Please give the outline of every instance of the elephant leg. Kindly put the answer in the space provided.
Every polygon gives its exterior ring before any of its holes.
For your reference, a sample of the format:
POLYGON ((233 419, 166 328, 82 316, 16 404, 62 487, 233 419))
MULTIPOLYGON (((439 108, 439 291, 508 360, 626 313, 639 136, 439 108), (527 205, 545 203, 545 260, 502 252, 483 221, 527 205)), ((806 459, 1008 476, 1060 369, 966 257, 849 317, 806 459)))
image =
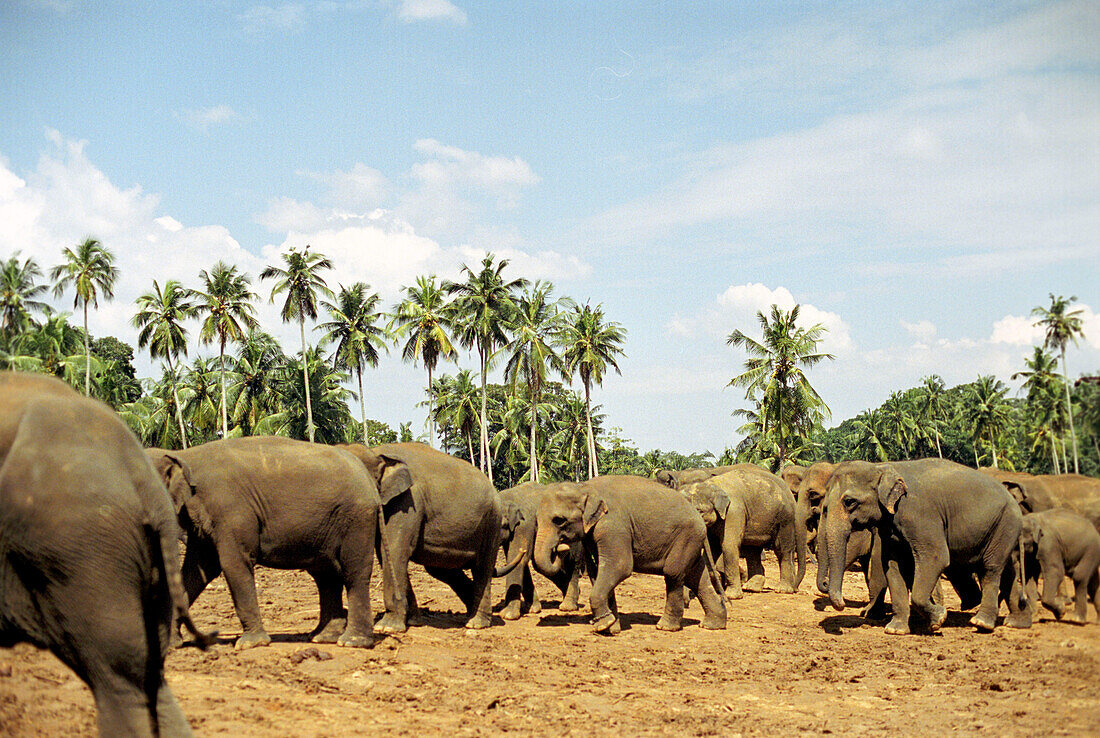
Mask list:
POLYGON ((518 620, 521 616, 525 606, 529 605, 529 592, 526 583, 530 576, 527 565, 519 566, 507 575, 505 579, 505 592, 500 616, 507 621, 518 620))
POLYGON ((741 546, 744 530, 744 520, 742 516, 730 515, 726 519, 724 534, 722 540, 721 571, 724 579, 725 595, 730 600, 741 599, 743 596, 742 577, 740 569, 741 546))
POLYGON ((945 540, 926 544, 919 553, 914 552, 914 569, 911 593, 912 606, 927 619, 932 630, 938 629, 946 618, 946 607, 932 601, 932 592, 949 561, 949 553, 945 540))
POLYGON ((1042 602, 1059 620, 1065 615, 1065 607, 1059 595, 1059 588, 1065 576, 1064 565, 1058 558, 1054 557, 1043 563, 1043 572, 1042 602))
POLYGON ((377 538, 378 552, 383 571, 383 596, 386 612, 376 626, 377 631, 384 633, 405 632, 417 611, 408 574, 408 565, 415 549, 415 532, 420 528, 415 509, 398 507, 387 515, 383 512, 379 512, 381 533, 377 538))
POLYGON ((182 738, 193 735, 189 724, 173 694, 163 679, 158 689, 156 706, 159 735, 163 738, 175 737, 182 738))
POLYGON ((541 612, 542 606, 541 601, 535 588, 530 563, 526 563, 522 568, 521 593, 521 599, 526 607, 528 612, 532 614, 537 614, 541 612))
POLYGON ((343 607, 342 598, 342 582, 339 576, 330 571, 311 571, 310 573, 317 585, 320 604, 319 622, 312 634, 312 641, 318 643, 335 643, 346 626, 346 614, 343 607))
POLYGON ((885 570, 885 575, 893 609, 893 617, 884 629, 887 634, 910 634, 909 622, 910 618, 910 591, 906 581, 912 578, 911 562, 907 561, 903 562, 887 554, 884 558, 885 570))
POLYGON ((614 588, 633 573, 633 552, 629 540, 601 541, 597 552, 598 560, 596 576, 590 592, 590 604, 593 615, 593 630, 597 632, 607 631, 613 633, 619 631, 619 624, 614 596, 614 588))
POLYGON ((882 546, 880 536, 875 534, 872 540, 871 554, 864 556, 865 577, 868 591, 868 604, 861 613, 862 617, 869 620, 880 620, 885 619, 886 613, 885 597, 887 588, 887 579, 882 557, 882 546))
POLYGON ((959 597, 961 602, 960 609, 966 611, 978 606, 981 602, 982 594, 979 584, 969 567, 963 566, 959 567, 949 567, 944 574, 952 585, 959 597))
POLYGON ((569 557, 562 571, 568 573, 568 578, 564 587, 559 586, 563 595, 563 599, 558 609, 566 612, 580 610, 579 600, 580 580, 585 568, 583 544, 579 543, 571 548, 569 557))
MULTIPOLYGON (((981 576, 981 603, 976 614, 971 618, 970 623, 980 630, 989 632, 995 629, 1000 602, 1000 596, 1002 577, 1005 568, 1003 564, 1000 568, 987 568, 981 576)), ((1010 610, 1018 611, 1018 607, 1014 603, 1010 603, 1010 610)))
POLYGON ((726 625, 727 613, 724 598, 715 590, 705 562, 700 556, 686 572, 683 582, 689 592, 695 592, 705 613, 701 626, 706 629, 725 629, 726 625))
MULTIPOLYGON (((337 645, 348 647, 370 647, 373 643, 373 616, 370 597, 370 582, 374 558, 372 542, 377 539, 376 524, 377 516, 362 511, 341 545, 339 561, 342 575, 341 584, 346 591, 348 603, 344 630, 336 640, 337 645)), ((341 589, 337 588, 334 604, 338 604, 341 589)))
POLYGON ((499 523, 484 531, 481 538, 481 546, 476 555, 471 571, 471 587, 470 598, 467 608, 468 620, 464 627, 471 629, 479 629, 489 627, 491 623, 491 588, 495 564, 499 547, 499 523))
POLYGON ((1100 569, 1093 572, 1089 579, 1089 596, 1092 602, 1098 621, 1100 621, 1100 569))
POLYGON ((221 566, 216 548, 208 542, 199 540, 193 535, 187 544, 181 570, 181 574, 189 605, 193 604, 209 583, 221 573, 221 566))
POLYGON ((1009 615, 1004 622, 1007 626, 1017 628, 1030 628, 1033 620, 1033 610, 1031 602, 1027 600, 1019 580, 1019 576, 1016 567, 1008 563, 1004 568, 1001 575, 1000 588, 1002 600, 1007 592, 1007 599, 1009 610, 1009 615))
POLYGON ((219 556, 237 615, 241 622, 243 631, 235 645, 237 650, 270 644, 271 640, 264 628, 259 608, 254 576, 254 564, 244 551, 244 547, 234 540, 220 542, 218 548, 219 556))
POLYGON ((449 586, 463 603, 468 615, 477 604, 472 601, 473 589, 473 583, 463 570, 459 569, 430 566, 425 566, 426 572, 431 576, 449 586))
POLYGON ((760 592, 764 589, 765 574, 762 562, 762 549, 758 547, 755 547, 741 550, 745 558, 747 571, 747 579, 743 587, 744 591, 753 592, 760 592))
POLYGON ((665 609, 663 614, 656 625, 658 630, 675 632, 682 629, 682 619, 685 606, 684 585, 684 576, 665 575, 666 594, 665 609))
POLYGON ((795 582, 797 576, 796 559, 796 534, 793 522, 782 527, 779 532, 774 550, 780 565, 780 581, 775 591, 785 594, 794 593, 797 588, 795 582))

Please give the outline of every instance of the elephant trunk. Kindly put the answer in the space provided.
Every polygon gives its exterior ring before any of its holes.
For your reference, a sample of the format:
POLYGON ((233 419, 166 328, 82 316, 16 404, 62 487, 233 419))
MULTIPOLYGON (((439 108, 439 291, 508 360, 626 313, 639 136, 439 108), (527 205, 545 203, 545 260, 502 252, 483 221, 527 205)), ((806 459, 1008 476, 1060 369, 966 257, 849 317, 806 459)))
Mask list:
POLYGON ((829 569, 828 594, 835 609, 844 610, 845 603, 842 592, 847 547, 851 532, 851 522, 847 513, 838 505, 830 505, 826 518, 826 529, 829 569))
POLYGON ((540 525, 537 531, 533 554, 533 558, 536 569, 545 576, 552 577, 561 571, 564 559, 558 552, 558 536, 548 530, 553 527, 549 525, 540 525))
POLYGON ((525 562, 527 554, 527 548, 521 548, 516 556, 502 567, 495 567, 493 576, 497 578, 506 576, 519 566, 525 562))
POLYGON ((816 583, 817 588, 820 593, 825 595, 829 594, 828 584, 829 582, 828 571, 829 563, 828 554, 829 550, 827 533, 823 526, 820 526, 820 520, 815 541, 816 545, 817 568, 816 583))

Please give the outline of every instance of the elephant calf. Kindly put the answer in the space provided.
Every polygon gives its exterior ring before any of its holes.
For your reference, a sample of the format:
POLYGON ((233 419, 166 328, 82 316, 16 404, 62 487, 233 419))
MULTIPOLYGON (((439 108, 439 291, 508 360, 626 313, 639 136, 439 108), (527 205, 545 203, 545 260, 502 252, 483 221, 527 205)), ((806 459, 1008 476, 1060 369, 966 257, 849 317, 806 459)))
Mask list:
POLYGON ((604 476, 580 484, 560 483, 543 495, 537 514, 538 525, 534 555, 538 569, 553 570, 559 558, 568 554, 572 546, 582 539, 593 580, 590 596, 595 631, 619 632, 620 627, 613 589, 633 572, 664 575, 666 586, 666 608, 656 627, 674 632, 682 627, 685 585, 700 598, 705 615, 702 626, 709 629, 725 629, 727 608, 706 573, 712 563, 704 560, 705 524, 685 497, 655 482, 635 476, 604 476))
POLYGON ((712 545, 719 545, 722 552, 722 573, 726 596, 731 599, 741 599, 744 590, 759 591, 763 588, 764 570, 760 560, 763 547, 773 547, 780 563, 780 583, 777 591, 788 593, 796 592, 805 572, 807 554, 805 530, 797 525, 795 500, 787 485, 775 475, 759 467, 747 466, 685 487, 681 491, 694 506, 705 522, 712 545), (743 588, 739 566, 742 554, 747 560, 747 579, 743 588))
MULTIPOLYGON (((1020 537, 1020 547, 1026 559, 1037 560, 1043 579, 1042 602, 1057 618, 1082 625, 1087 620, 1087 606, 1090 599, 1100 619, 1100 535, 1088 519, 1069 510, 1056 508, 1042 512, 1024 515, 1020 537), (1065 604, 1058 595, 1058 588, 1067 574, 1075 584, 1074 610, 1067 614, 1065 604)), ((1028 589, 1035 591, 1033 578, 1028 589)), ((1015 551, 1014 558, 1018 561, 1019 553, 1015 551)), ((1026 567, 1034 572, 1034 565, 1026 567)))
POLYGON ((0 374, 0 648, 26 641, 50 650, 92 688, 100 732, 103 736, 190 736, 190 727, 165 681, 163 665, 176 618, 205 645, 208 640, 193 627, 180 578, 176 510, 132 433, 105 404, 82 397, 60 381, 42 375, 0 374))

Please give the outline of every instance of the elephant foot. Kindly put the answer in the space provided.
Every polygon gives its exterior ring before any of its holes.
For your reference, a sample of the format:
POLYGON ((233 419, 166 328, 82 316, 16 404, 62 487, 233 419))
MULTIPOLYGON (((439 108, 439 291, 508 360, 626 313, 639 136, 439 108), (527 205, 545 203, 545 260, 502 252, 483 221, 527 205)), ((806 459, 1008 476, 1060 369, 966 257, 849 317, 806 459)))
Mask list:
POLYGON ((506 621, 514 621, 519 619, 522 614, 520 601, 516 600, 508 603, 508 604, 501 612, 501 617, 506 621))
POLYGON ((1005 625, 1009 627, 1024 629, 1032 627, 1032 618, 1030 613, 1022 613, 1010 614, 1008 618, 1005 621, 1005 625))
POLYGON ((594 632, 599 633, 607 631, 612 634, 618 632, 617 628, 621 628, 617 618, 613 613, 609 613, 602 617, 595 619, 592 627, 594 632))
POLYGON ((372 635, 352 634, 345 633, 340 636, 337 641, 337 645, 342 647, 357 648, 372 648, 374 640, 372 635))
POLYGON ((756 575, 749 579, 744 583, 743 588, 744 591, 753 592, 759 592, 763 591, 764 585, 764 575, 756 575))
POLYGON ((710 630, 722 630, 726 629, 726 617, 724 613, 720 614, 706 615, 701 624, 702 628, 710 630))
POLYGON ((930 629, 934 631, 938 630, 945 622, 947 613, 946 608, 941 605, 935 604, 931 604, 927 609, 927 615, 930 629))
POLYGON ((401 618, 394 614, 390 613, 386 613, 380 621, 375 626, 376 631, 382 633, 403 633, 407 631, 408 626, 401 618))
POLYGON ((528 612, 532 614, 536 614, 541 613, 542 609, 542 604, 540 599, 536 599, 528 605, 528 612))
POLYGON ((682 623, 680 618, 672 618, 667 615, 663 615, 655 626, 659 630, 670 632, 676 632, 682 630, 682 623))
POLYGON ((488 615, 481 613, 477 613, 471 617, 465 624, 465 628, 470 629, 479 629, 488 628, 491 624, 491 620, 488 615))
POLYGON ((1079 625, 1083 625, 1087 622, 1085 617, 1075 612, 1070 612, 1063 617, 1063 622, 1079 625))
POLYGON ((346 628, 346 621, 340 620, 332 620, 325 627, 321 629, 312 637, 311 641, 315 643, 337 643, 342 634, 346 628))
POLYGON ((885 627, 885 633, 892 635, 907 635, 910 633, 910 629, 907 620, 895 616, 885 627))
POLYGON ((743 590, 739 588, 727 588, 725 591, 725 595, 728 600, 738 600, 743 598, 744 596, 743 590))
POLYGON ((265 632, 261 631, 257 633, 243 633, 237 640, 234 646, 235 650, 243 650, 256 647, 268 646, 271 642, 271 637, 265 632))
POLYGON ((570 612, 576 611, 580 609, 580 606, 577 600, 571 599, 567 599, 559 604, 558 609, 559 611, 570 612))
POLYGON ((792 594, 796 592, 796 589, 789 583, 785 582, 781 582, 776 589, 777 592, 783 594, 792 594))
POLYGON ((970 620, 970 624, 979 630, 985 632, 991 632, 995 629, 996 623, 996 616, 979 610, 970 620))

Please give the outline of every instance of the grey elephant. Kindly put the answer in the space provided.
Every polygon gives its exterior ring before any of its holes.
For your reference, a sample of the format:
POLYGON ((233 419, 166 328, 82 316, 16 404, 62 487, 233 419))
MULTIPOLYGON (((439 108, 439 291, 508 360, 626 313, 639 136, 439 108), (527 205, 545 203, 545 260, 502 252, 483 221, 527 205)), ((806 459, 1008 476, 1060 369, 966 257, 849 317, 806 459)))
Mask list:
POLYGON ((885 629, 890 634, 909 633, 910 604, 936 630, 947 618, 944 606, 933 601, 931 593, 943 573, 961 593, 973 588, 974 576, 979 580, 981 597, 979 609, 970 623, 982 631, 993 631, 1002 594, 1009 600, 1010 616, 1006 624, 1016 627, 1029 627, 1030 621, 1015 598, 1008 596, 1015 571, 1009 560, 1022 526, 1019 506, 999 483, 982 473, 944 459, 928 459, 877 464, 862 461, 844 462, 833 471, 827 486, 825 520, 829 552, 829 586, 831 602, 839 610, 845 606, 842 592, 845 551, 852 530, 877 528, 894 616, 885 629))
POLYGON ((1033 475, 1026 473, 984 468, 980 470, 1001 482, 1019 503, 1024 512, 1039 512, 1060 507, 1070 509, 1088 519, 1100 531, 1100 479, 1074 474, 1033 475))
POLYGON ((306 570, 317 583, 321 614, 312 641, 365 648, 373 643, 373 622, 369 593, 380 506, 377 485, 354 456, 336 448, 274 436, 221 439, 180 451, 149 449, 145 451, 173 495, 184 489, 194 491, 179 516, 187 537, 182 580, 192 603, 212 580, 223 572, 243 631, 234 646, 239 649, 270 644, 257 599, 254 566, 306 570), (342 591, 347 589, 347 613, 343 610, 342 591))
POLYGON ((502 500, 486 476, 467 462, 418 443, 395 443, 369 447, 357 444, 340 446, 357 456, 377 485, 382 499, 383 565, 383 595, 387 611, 376 627, 382 632, 404 632, 417 613, 416 599, 409 581, 408 566, 410 561, 422 564, 430 575, 449 585, 467 608, 466 628, 485 628, 491 624, 490 582, 494 575, 504 576, 521 562, 520 556, 498 571, 494 566, 501 540, 502 500))
POLYGON ((634 476, 603 476, 581 484, 561 483, 543 495, 538 510, 534 558, 538 569, 552 570, 560 557, 567 555, 575 542, 583 540, 592 583, 590 601, 595 632, 617 633, 621 629, 613 589, 634 572, 661 575, 666 579, 666 608, 656 627, 674 632, 682 627, 685 586, 699 597, 704 610, 703 628, 725 629, 727 608, 707 572, 714 564, 704 556, 706 529, 702 519, 684 496, 654 481, 634 476))
POLYGON ((1041 570, 1043 584, 1041 601, 1057 618, 1082 625, 1087 620, 1087 607, 1090 600, 1100 619, 1100 535, 1088 519, 1069 510, 1057 508, 1037 513, 1026 514, 1023 519, 1019 548, 1014 553, 1014 560, 1018 562, 1021 551, 1028 564, 1028 592, 1035 592, 1034 574, 1036 569, 1041 570), (1057 595, 1059 586, 1067 574, 1073 580, 1075 591, 1073 611, 1067 613, 1066 603, 1057 595))
POLYGON ((774 474, 753 465, 746 466, 681 488, 681 492, 690 500, 705 521, 712 548, 719 547, 722 553, 722 574, 726 598, 741 599, 744 590, 759 591, 763 590, 764 576, 761 554, 764 548, 773 548, 779 561, 780 575, 779 592, 790 593, 796 592, 805 572, 807 553, 805 530, 797 524, 795 499, 785 482, 774 474), (747 580, 742 584, 739 565, 742 555, 747 561, 747 580))
POLYGON ((712 477, 720 475, 747 465, 728 465, 724 466, 706 467, 682 470, 660 469, 656 471, 655 478, 658 482, 669 488, 678 490, 687 485, 703 481, 712 477))
POLYGON ((176 618, 205 646, 208 640, 192 623, 180 578, 175 507, 144 455, 136 438, 106 405, 83 397, 58 380, 43 376, 0 372, 0 648, 24 641, 50 650, 93 690, 100 735, 186 736, 192 731, 165 681, 163 665, 176 618))
MULTIPOLYGON (((520 550, 526 552, 525 560, 507 575, 501 616, 506 620, 517 620, 524 612, 537 613, 541 612, 541 603, 536 595, 531 570, 534 565, 532 555, 537 528, 537 509, 544 492, 554 486, 528 482, 500 492, 504 506, 502 528, 502 547, 506 560, 513 560, 520 550), (518 524, 515 518, 516 510, 520 517, 518 524)), ((558 609, 564 611, 575 611, 579 609, 579 581, 583 568, 583 543, 577 542, 566 556, 557 557, 555 570, 540 570, 539 573, 551 580, 560 590, 563 598, 558 609)))
MULTIPOLYGON (((791 464, 784 468, 780 475, 788 485, 797 500, 797 514, 807 532, 807 545, 817 558, 816 577, 816 587, 821 594, 828 594, 828 547, 822 523, 827 483, 837 464, 829 462, 816 462, 807 467, 791 464)), ((885 614, 886 576, 882 566, 880 545, 873 529, 851 531, 846 549, 844 565, 845 572, 857 564, 864 573, 868 594, 868 603, 861 612, 861 616, 870 619, 881 619, 885 614)))

